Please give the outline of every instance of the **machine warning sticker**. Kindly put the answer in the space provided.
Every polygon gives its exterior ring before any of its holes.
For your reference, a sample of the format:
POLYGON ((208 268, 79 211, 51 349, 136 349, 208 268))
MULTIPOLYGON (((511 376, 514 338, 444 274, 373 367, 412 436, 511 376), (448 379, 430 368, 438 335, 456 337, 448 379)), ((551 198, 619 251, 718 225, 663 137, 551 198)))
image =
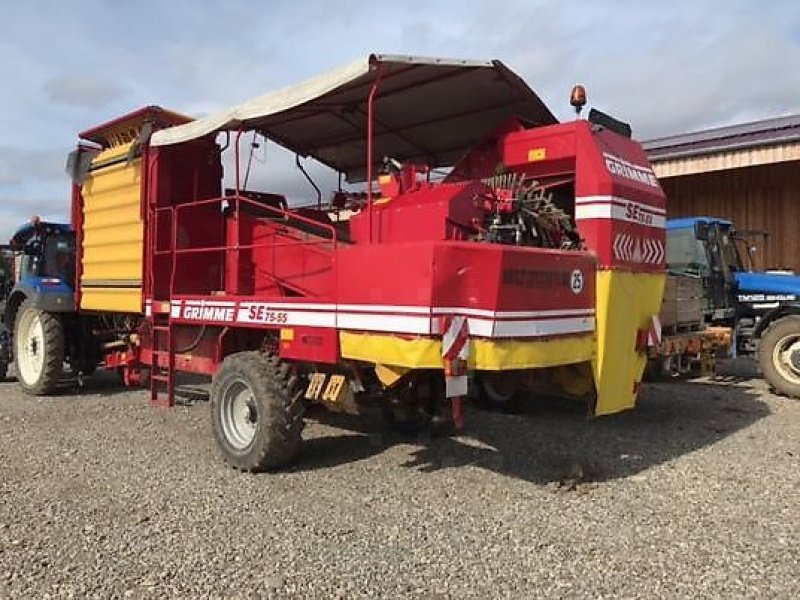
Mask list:
POLYGON ((665 260, 665 248, 663 243, 659 239, 643 238, 625 233, 619 233, 615 235, 612 247, 615 260, 620 261, 645 264, 659 265, 665 260))
POLYGON ((584 277, 582 271, 578 269, 574 269, 571 274, 571 289, 573 293, 577 295, 580 294, 583 289, 584 285, 584 277))

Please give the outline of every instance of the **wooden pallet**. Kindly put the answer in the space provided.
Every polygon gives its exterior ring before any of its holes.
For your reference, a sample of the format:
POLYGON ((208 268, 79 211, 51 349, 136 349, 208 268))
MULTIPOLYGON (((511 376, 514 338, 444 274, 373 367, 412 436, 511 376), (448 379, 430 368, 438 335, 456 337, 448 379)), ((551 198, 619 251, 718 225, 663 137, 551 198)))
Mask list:
POLYGON ((675 335, 682 333, 688 333, 702 331, 705 325, 701 322, 696 322, 677 323, 666 325, 667 326, 662 325, 662 336, 675 335))

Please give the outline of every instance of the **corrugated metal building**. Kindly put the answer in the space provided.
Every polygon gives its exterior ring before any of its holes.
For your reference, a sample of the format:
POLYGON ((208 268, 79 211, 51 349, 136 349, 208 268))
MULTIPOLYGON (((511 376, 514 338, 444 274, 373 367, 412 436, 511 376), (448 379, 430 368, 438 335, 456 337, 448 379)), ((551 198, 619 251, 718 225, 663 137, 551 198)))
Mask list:
POLYGON ((644 145, 668 199, 668 213, 670 217, 704 215, 731 219, 738 229, 752 231, 750 237, 758 248, 753 260, 757 269, 784 267, 800 272, 800 115, 785 117, 645 141, 644 145), (767 232, 766 238, 756 232, 767 232))

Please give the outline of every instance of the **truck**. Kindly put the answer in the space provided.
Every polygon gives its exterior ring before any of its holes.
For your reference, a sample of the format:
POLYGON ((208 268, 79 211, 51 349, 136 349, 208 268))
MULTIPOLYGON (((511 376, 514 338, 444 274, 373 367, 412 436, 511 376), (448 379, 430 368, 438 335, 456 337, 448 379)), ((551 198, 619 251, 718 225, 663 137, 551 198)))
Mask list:
MULTIPOLYGON (((477 383, 512 392, 539 387, 562 388, 584 403, 592 417, 633 409, 640 390, 649 336, 660 307, 665 275, 664 249, 666 200, 641 146, 630 137, 630 127, 598 111, 561 124, 526 83, 499 60, 477 61, 372 54, 328 73, 197 120, 151 105, 82 131, 67 164, 72 183, 71 224, 75 247, 71 310, 65 312, 27 300, 15 303, 12 319, 17 360, 29 361, 19 372, 20 385, 28 394, 52 394, 64 359, 83 372, 101 364, 120 371, 126 383, 136 383, 147 369, 152 406, 174 406, 177 374, 191 373, 211 377, 210 407, 213 436, 225 461, 243 471, 275 469, 291 463, 301 446, 305 407, 313 403, 353 414, 416 414, 422 424, 446 421, 458 430, 464 425, 463 400, 477 383), (248 189, 243 171, 255 135, 304 158, 311 157, 341 174, 330 201, 291 206, 280 190, 248 189), (648 251, 635 257, 615 251, 630 239, 648 251), (349 211, 349 219, 331 219, 333 208, 349 211)), ((572 103, 579 112, 585 102, 578 94, 572 103)))
POLYGON ((731 356, 753 357, 757 362, 765 379, 775 391, 790 397, 800 398, 800 277, 786 272, 754 272, 745 257, 749 257, 748 240, 738 234, 732 222, 721 218, 700 216, 670 219, 667 223, 667 262, 670 273, 699 278, 703 284, 705 302, 704 311, 707 324, 732 328, 731 356))

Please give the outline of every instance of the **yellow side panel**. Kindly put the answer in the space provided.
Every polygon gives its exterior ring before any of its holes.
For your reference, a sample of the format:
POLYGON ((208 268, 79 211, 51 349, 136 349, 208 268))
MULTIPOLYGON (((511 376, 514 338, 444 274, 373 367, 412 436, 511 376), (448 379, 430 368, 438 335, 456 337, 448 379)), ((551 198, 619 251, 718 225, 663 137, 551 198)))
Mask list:
POLYGON ((405 367, 389 366, 381 364, 375 364, 375 372, 380 381, 385 387, 389 387, 401 379, 404 375, 411 370, 405 367))
POLYGON ((81 304, 81 308, 85 310, 92 310, 137 313, 141 312, 141 292, 138 290, 134 290, 136 293, 124 288, 87 288, 82 291, 81 304))
POLYGON ((493 340, 477 339, 472 341, 470 360, 478 370, 507 370, 550 367, 577 363, 591 360, 594 356, 595 340, 593 334, 535 341, 511 340, 493 340))
MULTIPOLYGON (((591 360, 594 355, 594 336, 588 336, 535 340, 504 339, 500 340, 476 339, 470 340, 469 368, 476 370, 509 370, 548 367, 591 360)), ((442 368, 441 340, 424 337, 409 339, 390 335, 358 333, 342 331, 340 335, 341 354, 344 358, 408 368, 442 368)))
POLYGON ((665 280, 664 274, 635 273, 618 271, 598 271, 596 288, 597 302, 596 322, 597 332, 597 353, 593 363, 597 392, 596 415, 611 414, 635 407, 636 387, 641 380, 646 360, 645 354, 637 352, 635 347, 637 330, 649 328, 652 316, 659 314, 665 280))
POLYGON ((137 157, 129 165, 126 159, 131 144, 127 144, 106 150, 93 160, 93 169, 83 186, 84 207, 81 309, 111 311, 142 312, 142 292, 141 288, 142 272, 144 225, 141 214, 141 161, 137 157))
POLYGON ((341 352, 342 357, 367 362, 411 368, 443 368, 441 349, 441 341, 431 338, 422 337, 410 339, 384 334, 371 334, 340 331, 339 335, 341 352))

